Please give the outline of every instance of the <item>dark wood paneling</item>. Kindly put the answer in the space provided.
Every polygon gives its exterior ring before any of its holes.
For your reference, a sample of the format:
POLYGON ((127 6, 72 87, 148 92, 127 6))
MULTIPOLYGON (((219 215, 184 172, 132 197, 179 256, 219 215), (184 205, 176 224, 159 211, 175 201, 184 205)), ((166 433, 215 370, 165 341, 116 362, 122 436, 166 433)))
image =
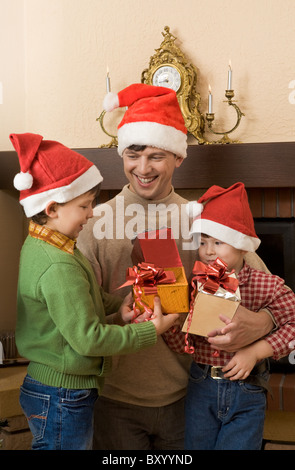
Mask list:
POLYGON ((175 172, 174 183, 176 187, 183 188, 192 188, 196 187, 205 188, 209 187, 214 184, 227 187, 238 181, 244 182, 245 186, 249 188, 278 187, 295 187, 295 142, 285 143, 278 143, 240 144, 198 146, 195 148, 191 146, 188 150, 188 158, 184 161, 179 170, 175 172))
MULTIPOLYGON (((248 188, 295 187, 295 142, 273 143, 214 145, 191 145, 188 149, 188 156, 184 161, 180 168, 175 171, 173 182, 176 189, 207 188, 214 184, 226 187, 238 181, 243 181, 248 188)), ((127 181, 123 171, 122 162, 116 148, 108 149, 89 148, 75 150, 84 155, 98 166, 104 178, 102 189, 120 190, 127 181)), ((0 189, 11 189, 14 175, 19 171, 18 159, 15 152, 0 152, 0 189)))

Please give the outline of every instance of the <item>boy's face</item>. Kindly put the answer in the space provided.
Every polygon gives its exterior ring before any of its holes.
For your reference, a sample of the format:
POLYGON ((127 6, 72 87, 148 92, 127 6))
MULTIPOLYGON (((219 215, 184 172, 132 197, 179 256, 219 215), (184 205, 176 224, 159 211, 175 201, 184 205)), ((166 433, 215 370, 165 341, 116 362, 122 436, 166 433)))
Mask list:
POLYGON ((64 204, 51 203, 48 205, 46 210, 49 217, 46 225, 50 228, 63 234, 72 239, 77 238, 84 225, 88 222, 88 219, 93 217, 93 207, 95 196, 92 192, 87 192, 64 204))
POLYGON ((201 235, 200 245, 199 250, 199 254, 200 260, 206 264, 212 263, 217 257, 224 261, 228 265, 228 269, 230 272, 233 268, 238 274, 243 265, 243 259, 246 252, 242 250, 237 249, 230 245, 219 240, 209 236, 205 236, 201 235))
POLYGON ((141 151, 132 150, 127 148, 123 153, 124 172, 130 183, 130 189, 143 198, 151 200, 158 200, 167 196, 170 192, 173 173, 175 169, 181 165, 183 158, 175 156, 173 153, 154 147, 147 147, 141 151))

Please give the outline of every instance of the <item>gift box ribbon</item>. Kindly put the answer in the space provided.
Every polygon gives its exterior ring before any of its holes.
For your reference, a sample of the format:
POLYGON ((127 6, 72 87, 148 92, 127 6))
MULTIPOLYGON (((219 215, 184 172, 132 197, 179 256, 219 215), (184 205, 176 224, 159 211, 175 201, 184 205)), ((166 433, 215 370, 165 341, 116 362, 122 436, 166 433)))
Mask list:
MULTIPOLYGON (((217 258, 213 263, 208 265, 200 261, 196 261, 192 273, 194 275, 191 282, 192 288, 187 331, 185 337, 185 353, 194 354, 194 347, 190 346, 188 340, 189 329, 191 324, 197 287, 195 281, 200 282, 202 291, 214 295, 218 290, 221 287, 230 292, 233 293, 237 290, 239 283, 237 279, 230 276, 234 273, 234 270, 227 272, 227 264, 219 258, 217 258)), ((212 356, 217 357, 219 356, 218 351, 214 351, 212 356)))
POLYGON ((126 274, 126 282, 124 286, 133 284, 135 285, 139 285, 145 288, 146 295, 157 294, 157 284, 166 284, 175 283, 176 281, 175 275, 173 271, 166 271, 162 268, 157 267, 153 264, 143 262, 138 264, 138 266, 133 266, 132 268, 128 268, 126 274))
POLYGON ((136 304, 138 304, 147 312, 151 315, 153 312, 141 299, 143 291, 143 287, 146 295, 156 295, 158 292, 157 285, 162 284, 171 284, 176 282, 176 278, 173 271, 165 271, 163 268, 157 267, 154 264, 143 262, 131 268, 127 268, 126 277, 126 282, 120 287, 124 287, 129 285, 133 285, 134 297, 133 309, 135 309, 136 304))
POLYGON ((221 287, 230 292, 234 293, 237 289, 239 284, 237 279, 229 276, 235 271, 226 272, 227 266, 228 265, 219 258, 217 258, 212 264, 208 265, 199 261, 196 261, 193 270, 194 277, 193 277, 192 281, 196 280, 200 282, 202 291, 212 294, 215 294, 220 287, 221 287))

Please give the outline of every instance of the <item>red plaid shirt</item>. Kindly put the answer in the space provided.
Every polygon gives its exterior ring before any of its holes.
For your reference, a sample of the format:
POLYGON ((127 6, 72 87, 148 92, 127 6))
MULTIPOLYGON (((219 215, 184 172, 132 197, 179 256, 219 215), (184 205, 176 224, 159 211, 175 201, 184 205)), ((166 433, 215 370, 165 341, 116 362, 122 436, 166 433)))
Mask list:
MULTIPOLYGON (((289 354, 290 352, 289 343, 295 339, 295 296, 292 290, 285 286, 284 280, 275 275, 269 274, 256 270, 245 264, 238 276, 241 299, 241 305, 252 311, 257 312, 262 309, 267 308, 272 314, 276 322, 278 329, 264 338, 272 347, 274 352, 273 357, 276 360, 289 354)), ((195 350, 193 356, 195 362, 217 366, 224 366, 234 354, 221 351, 219 357, 212 357, 212 348, 205 338, 197 335, 189 334, 188 337, 189 346, 193 346, 195 350)), ((175 327, 167 331, 163 336, 168 345, 175 351, 180 353, 184 353, 185 341, 185 333, 181 331, 179 326, 176 330, 175 327)))

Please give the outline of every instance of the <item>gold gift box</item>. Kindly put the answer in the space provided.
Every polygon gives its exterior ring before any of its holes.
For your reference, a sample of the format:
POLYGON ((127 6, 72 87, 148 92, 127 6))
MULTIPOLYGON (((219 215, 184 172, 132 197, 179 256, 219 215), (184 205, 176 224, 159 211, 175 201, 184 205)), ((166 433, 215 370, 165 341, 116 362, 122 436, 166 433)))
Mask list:
MULTIPOLYGON (((189 297, 188 284, 185 273, 176 244, 170 229, 161 229, 151 232, 146 232, 140 235, 135 239, 132 254, 132 260, 135 266, 142 262, 151 263, 157 267, 162 268, 166 271, 171 271, 174 273, 176 282, 167 284, 157 284, 157 294, 152 294, 147 294, 144 285, 142 289, 141 301, 153 310, 154 304, 154 299, 155 295, 159 296, 161 300, 162 313, 185 313, 189 311, 189 297)), ((141 309, 140 305, 137 303, 137 307, 141 309)))

